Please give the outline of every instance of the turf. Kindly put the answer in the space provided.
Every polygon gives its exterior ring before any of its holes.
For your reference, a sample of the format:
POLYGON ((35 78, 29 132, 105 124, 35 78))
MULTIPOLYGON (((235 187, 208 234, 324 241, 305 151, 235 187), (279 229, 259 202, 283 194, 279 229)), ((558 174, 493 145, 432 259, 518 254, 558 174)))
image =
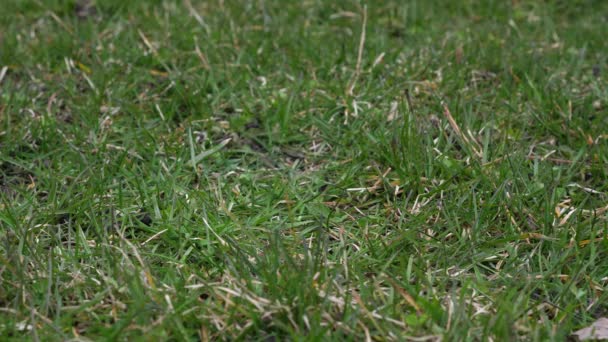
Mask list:
POLYGON ((168 1, 3 0, 0 27, 0 340, 235 340, 560 340, 608 313, 608 115, 608 1, 320 1, 168 1))

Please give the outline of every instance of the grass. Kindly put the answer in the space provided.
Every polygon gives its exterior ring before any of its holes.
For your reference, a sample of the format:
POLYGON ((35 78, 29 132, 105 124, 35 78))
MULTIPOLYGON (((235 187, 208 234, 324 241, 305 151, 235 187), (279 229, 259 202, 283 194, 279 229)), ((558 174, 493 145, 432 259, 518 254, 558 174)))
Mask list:
POLYGON ((608 158, 606 1, 360 1, 121 1, 7 0, 0 18, 0 331, 1 340, 211 340, 327 340, 560 340, 608 313, 608 158))

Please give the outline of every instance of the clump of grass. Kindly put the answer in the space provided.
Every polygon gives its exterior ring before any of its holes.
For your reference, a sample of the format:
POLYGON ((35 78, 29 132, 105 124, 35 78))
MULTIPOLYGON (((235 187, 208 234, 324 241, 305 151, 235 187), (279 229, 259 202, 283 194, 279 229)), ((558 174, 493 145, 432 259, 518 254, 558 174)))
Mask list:
POLYGON ((5 339, 224 339, 511 340, 559 340, 606 313, 606 178, 606 43, 602 36, 607 6, 600 2, 541 4, 527 1, 444 4, 437 2, 308 2, 78 1, 7 1, 0 24, 0 158, 0 335, 5 339))

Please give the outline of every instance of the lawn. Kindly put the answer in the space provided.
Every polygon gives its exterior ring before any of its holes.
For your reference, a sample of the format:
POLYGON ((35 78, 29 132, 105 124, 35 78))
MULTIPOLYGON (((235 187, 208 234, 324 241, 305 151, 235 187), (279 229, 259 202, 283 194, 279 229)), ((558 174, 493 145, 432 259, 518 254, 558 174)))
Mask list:
POLYGON ((0 21, 0 340, 9 340, 341 340, 495 340, 562 340, 608 313, 608 1, 505 1, 153 0, 3 0, 0 21))

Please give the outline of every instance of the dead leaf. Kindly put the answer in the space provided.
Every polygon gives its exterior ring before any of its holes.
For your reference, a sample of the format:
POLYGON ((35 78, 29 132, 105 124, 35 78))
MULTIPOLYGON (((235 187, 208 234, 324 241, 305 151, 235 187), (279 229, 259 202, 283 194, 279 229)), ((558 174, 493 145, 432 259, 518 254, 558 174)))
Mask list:
POLYGON ((580 341, 597 340, 608 340, 608 318, 603 317, 597 320, 590 326, 579 330, 572 334, 580 341))

